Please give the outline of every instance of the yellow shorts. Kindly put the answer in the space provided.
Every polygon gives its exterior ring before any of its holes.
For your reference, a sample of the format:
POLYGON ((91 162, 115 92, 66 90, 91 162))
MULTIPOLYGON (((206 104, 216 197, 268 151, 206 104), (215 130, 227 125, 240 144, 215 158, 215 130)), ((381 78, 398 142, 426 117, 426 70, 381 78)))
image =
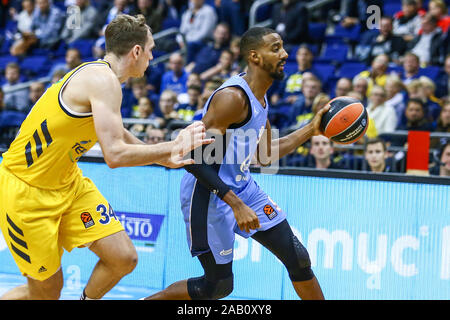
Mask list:
POLYGON ((124 230, 109 204, 91 180, 80 175, 70 186, 57 190, 49 190, 37 188, 29 185, 16 177, 7 169, 0 165, 0 226, 6 242, 22 274, 42 281, 53 275, 60 267, 63 248, 69 251, 76 247, 82 246, 120 231, 124 230))

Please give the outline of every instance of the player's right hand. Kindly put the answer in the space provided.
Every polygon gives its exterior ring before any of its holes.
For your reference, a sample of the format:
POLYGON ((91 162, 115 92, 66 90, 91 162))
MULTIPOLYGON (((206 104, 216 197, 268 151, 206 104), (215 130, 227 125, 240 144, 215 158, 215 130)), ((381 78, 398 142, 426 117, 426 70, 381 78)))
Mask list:
POLYGON ((244 204, 241 205, 233 208, 233 210, 238 226, 241 230, 246 232, 249 233, 251 229, 259 229, 260 225, 259 220, 256 214, 251 208, 244 204))

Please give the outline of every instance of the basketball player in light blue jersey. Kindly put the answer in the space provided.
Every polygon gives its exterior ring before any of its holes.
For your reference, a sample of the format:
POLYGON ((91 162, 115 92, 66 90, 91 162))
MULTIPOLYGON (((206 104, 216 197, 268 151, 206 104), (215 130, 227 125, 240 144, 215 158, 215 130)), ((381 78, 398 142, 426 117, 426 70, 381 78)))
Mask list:
POLYGON ((192 255, 198 257, 205 272, 203 276, 180 281, 145 299, 220 299, 230 294, 233 289, 233 278, 232 267, 235 233, 247 238, 251 237, 267 248, 280 259, 286 267, 295 290, 301 299, 325 299, 320 286, 312 270, 308 252, 293 233, 286 219, 286 215, 257 184, 250 175, 249 166, 254 156, 261 165, 267 165, 292 152, 313 136, 321 134, 319 124, 322 116, 330 107, 322 108, 308 125, 280 139, 272 140, 270 126, 268 119, 268 104, 266 93, 274 79, 282 79, 284 75, 284 68, 288 55, 283 47, 283 42, 279 34, 268 28, 255 27, 246 31, 241 40, 241 52, 248 62, 248 72, 232 77, 215 91, 204 106, 203 119, 208 134, 215 138, 214 145, 194 150, 195 164, 186 166, 187 172, 181 182, 181 206, 184 216, 189 247, 192 255))

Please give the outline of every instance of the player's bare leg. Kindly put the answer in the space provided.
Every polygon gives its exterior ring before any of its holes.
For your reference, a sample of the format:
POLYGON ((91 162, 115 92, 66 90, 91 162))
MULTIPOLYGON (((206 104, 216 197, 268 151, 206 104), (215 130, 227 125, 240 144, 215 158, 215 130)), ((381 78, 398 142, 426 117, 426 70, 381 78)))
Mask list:
POLYGON ((100 258, 93 271, 84 291, 85 296, 90 299, 100 299, 110 290, 126 275, 133 271, 137 263, 137 253, 134 246, 125 231, 121 231, 94 242, 89 248, 92 251, 100 258))
POLYGON ((43 281, 27 278, 27 284, 14 288, 5 293, 0 299, 3 300, 58 300, 60 296, 61 291, 63 287, 63 274, 60 268, 56 273, 49 278, 43 281))
POLYGON ((191 300, 191 298, 188 293, 187 284, 187 280, 181 280, 170 285, 170 286, 163 290, 145 298, 144 300, 191 300))
POLYGON ((28 296, 29 294, 28 290, 28 286, 29 285, 26 284, 19 286, 9 290, 1 296, 0 295, 0 300, 28 300, 28 296))
POLYGON ((324 296, 320 286, 316 277, 314 277, 310 280, 304 281, 292 282, 292 283, 297 294, 302 300, 324 300, 324 296))

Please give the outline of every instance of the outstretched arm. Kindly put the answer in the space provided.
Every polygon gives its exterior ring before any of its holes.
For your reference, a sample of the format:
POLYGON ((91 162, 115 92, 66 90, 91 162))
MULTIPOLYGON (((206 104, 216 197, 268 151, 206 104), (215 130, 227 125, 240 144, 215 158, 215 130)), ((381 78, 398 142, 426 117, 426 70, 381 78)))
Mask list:
POLYGON ((266 166, 291 153, 313 136, 323 134, 319 127, 323 114, 329 110, 329 106, 326 106, 318 111, 309 124, 281 138, 272 140, 271 135, 271 127, 269 121, 267 121, 265 135, 260 142, 258 152, 258 161, 261 165, 266 166))
POLYGON ((112 168, 128 166, 138 166, 151 164, 155 163, 174 168, 193 163, 193 159, 183 159, 183 156, 193 149, 205 143, 212 142, 205 139, 205 130, 204 125, 198 122, 181 131, 176 140, 152 145, 135 144, 136 140, 130 143, 131 138, 124 128, 120 111, 122 96, 120 84, 115 75, 105 69, 96 68, 95 72, 90 72, 88 77, 86 77, 86 92, 91 105, 96 133, 103 152, 106 163, 112 168))

